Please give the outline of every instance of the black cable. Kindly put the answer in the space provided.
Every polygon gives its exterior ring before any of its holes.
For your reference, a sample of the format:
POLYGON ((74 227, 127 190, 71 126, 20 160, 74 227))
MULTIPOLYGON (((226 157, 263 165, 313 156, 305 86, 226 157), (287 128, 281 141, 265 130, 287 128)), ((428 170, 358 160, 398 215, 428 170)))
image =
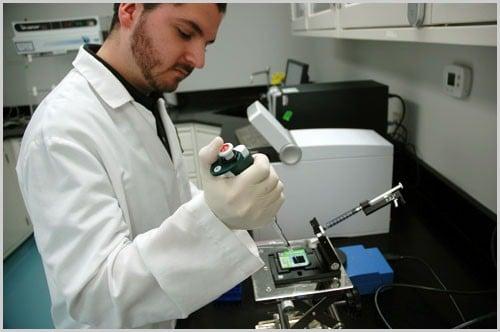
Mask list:
POLYGON ((402 105, 402 114, 400 119, 393 133, 393 135, 397 133, 404 120, 406 113, 406 105, 402 97, 398 95, 394 94, 388 94, 388 98, 396 98, 400 100, 402 105))
MULTIPOLYGON (((426 266, 431 273, 432 273, 434 277, 438 282, 441 285, 442 289, 447 290, 446 286, 444 284, 429 264, 424 260, 418 257, 414 256, 397 256, 391 257, 388 255, 387 259, 390 260, 402 260, 406 259, 415 260, 426 266)), ((463 313, 457 303, 452 294, 448 294, 449 297, 451 301, 455 307, 462 321, 462 322, 466 322, 466 320, 463 314, 463 313)))
POLYGON ((374 301, 375 306, 380 318, 382 319, 387 328, 392 329, 392 326, 390 325, 385 317, 382 312, 380 307, 378 303, 378 296, 380 292, 382 286, 381 286, 377 288, 375 292, 374 301))
POLYGON ((402 143, 403 145, 407 145, 408 143, 408 129, 404 125, 399 123, 399 122, 394 121, 390 121, 389 120, 388 125, 392 126, 395 125, 399 125, 399 128, 402 129, 402 133, 400 132, 393 132, 390 137, 395 141, 402 143))
POLYGON ((405 144, 407 143, 408 133, 407 128, 403 125, 402 124, 400 125, 401 133, 398 135, 401 137, 401 141, 405 144))
POLYGON ((498 314, 495 312, 490 312, 490 313, 480 316, 477 317, 461 324, 454 327, 452 328, 455 329, 459 329, 467 327, 474 324, 492 317, 496 316, 498 314))
MULTIPOLYGON (((405 145, 407 142, 407 131, 406 127, 403 126, 405 125, 400 125, 400 129, 403 129, 403 132, 393 132, 390 136, 391 139, 395 141, 401 143, 405 145)), ((398 125, 398 122, 392 121, 387 123, 391 126, 394 125, 398 125)))
POLYGON ((447 289, 447 290, 420 285, 417 285, 401 283, 394 283, 390 284, 382 285, 377 288, 375 292, 375 296, 374 300, 376 309, 380 317, 388 328, 393 329, 383 314, 378 303, 378 296, 384 289, 397 287, 418 289, 427 291, 450 294, 471 295, 480 295, 494 293, 497 291, 495 289, 487 290, 473 291, 453 290, 447 289))
POLYGON ((400 100, 402 105, 402 114, 400 120, 398 121, 398 125, 395 130, 394 132, 396 133, 399 128, 399 127, 403 122, 405 118, 406 114, 406 105, 402 97, 398 95, 394 94, 389 94, 388 97, 391 98, 396 98, 400 100))

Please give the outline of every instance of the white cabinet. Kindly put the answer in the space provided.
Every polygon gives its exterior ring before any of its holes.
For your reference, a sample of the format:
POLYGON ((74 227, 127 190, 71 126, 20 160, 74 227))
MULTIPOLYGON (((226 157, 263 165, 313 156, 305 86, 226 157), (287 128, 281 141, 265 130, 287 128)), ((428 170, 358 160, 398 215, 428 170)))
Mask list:
POLYGON ((307 26, 308 30, 327 29, 334 29, 336 26, 336 7, 334 3, 307 3, 307 26))
POLYGON ((4 140, 3 147, 4 147, 3 154, 3 248, 4 258, 14 251, 24 240, 32 234, 33 228, 29 219, 19 187, 17 176, 15 169, 19 152, 21 138, 4 140))
POLYGON ((292 3, 291 6, 291 14, 292 20, 291 24, 292 30, 305 30, 307 29, 306 20, 306 3, 292 3))
POLYGON ((220 135, 221 131, 221 127, 197 123, 182 123, 175 125, 176 127, 180 143, 183 150, 184 163, 185 163, 189 178, 198 188, 202 189, 203 185, 200 172, 200 164, 198 156, 198 151, 204 146, 211 142, 213 138, 220 135))
MULTIPOLYGON (((329 3, 309 3, 304 10, 305 21, 303 19, 301 29, 291 29, 295 35, 303 36, 357 39, 421 42, 486 46, 496 46, 497 42, 497 12, 496 4, 490 3, 420 3, 416 4, 400 3, 345 3, 333 5, 329 3), (423 14, 423 19, 418 28, 411 25, 408 18, 408 9, 410 5, 417 6, 423 14)), ((292 14, 296 9, 292 4, 292 14)))
MULTIPOLYGON (((406 27, 410 26, 407 17, 407 4, 403 3, 347 3, 341 5, 340 26, 344 29, 363 28, 386 27, 406 27)), ((430 23, 430 15, 425 15, 425 20, 430 23)), ((430 11, 427 5, 425 10, 430 12, 430 11)))
POLYGON ((439 3, 433 3, 430 5, 431 9, 431 24, 465 24, 487 22, 497 22, 497 4, 495 3, 439 3))

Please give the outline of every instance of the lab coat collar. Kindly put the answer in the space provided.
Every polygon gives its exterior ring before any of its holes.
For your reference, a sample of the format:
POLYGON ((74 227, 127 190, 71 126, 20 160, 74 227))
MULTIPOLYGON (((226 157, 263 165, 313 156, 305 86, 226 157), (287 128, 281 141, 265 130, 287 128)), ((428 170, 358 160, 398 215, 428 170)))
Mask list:
POLYGON ((112 108, 117 108, 128 102, 133 101, 132 97, 118 79, 99 61, 85 50, 82 45, 75 59, 72 63, 76 70, 81 73, 102 99, 112 108))

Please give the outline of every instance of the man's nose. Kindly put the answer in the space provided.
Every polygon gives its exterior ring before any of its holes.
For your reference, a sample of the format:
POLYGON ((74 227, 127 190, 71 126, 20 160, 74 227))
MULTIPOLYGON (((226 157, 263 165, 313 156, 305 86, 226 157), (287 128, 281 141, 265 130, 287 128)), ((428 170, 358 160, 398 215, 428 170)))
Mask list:
POLYGON ((186 59, 192 67, 200 69, 204 67, 205 63, 205 46, 200 43, 197 43, 193 45, 187 50, 186 59))

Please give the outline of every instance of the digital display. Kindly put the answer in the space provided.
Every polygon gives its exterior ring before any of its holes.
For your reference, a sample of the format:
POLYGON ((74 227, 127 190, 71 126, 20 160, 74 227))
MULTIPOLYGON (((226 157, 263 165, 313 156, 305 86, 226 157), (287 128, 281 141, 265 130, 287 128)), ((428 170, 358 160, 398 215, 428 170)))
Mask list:
POLYGON ((455 74, 453 73, 448 73, 447 82, 448 85, 450 86, 454 86, 455 84, 455 74))

